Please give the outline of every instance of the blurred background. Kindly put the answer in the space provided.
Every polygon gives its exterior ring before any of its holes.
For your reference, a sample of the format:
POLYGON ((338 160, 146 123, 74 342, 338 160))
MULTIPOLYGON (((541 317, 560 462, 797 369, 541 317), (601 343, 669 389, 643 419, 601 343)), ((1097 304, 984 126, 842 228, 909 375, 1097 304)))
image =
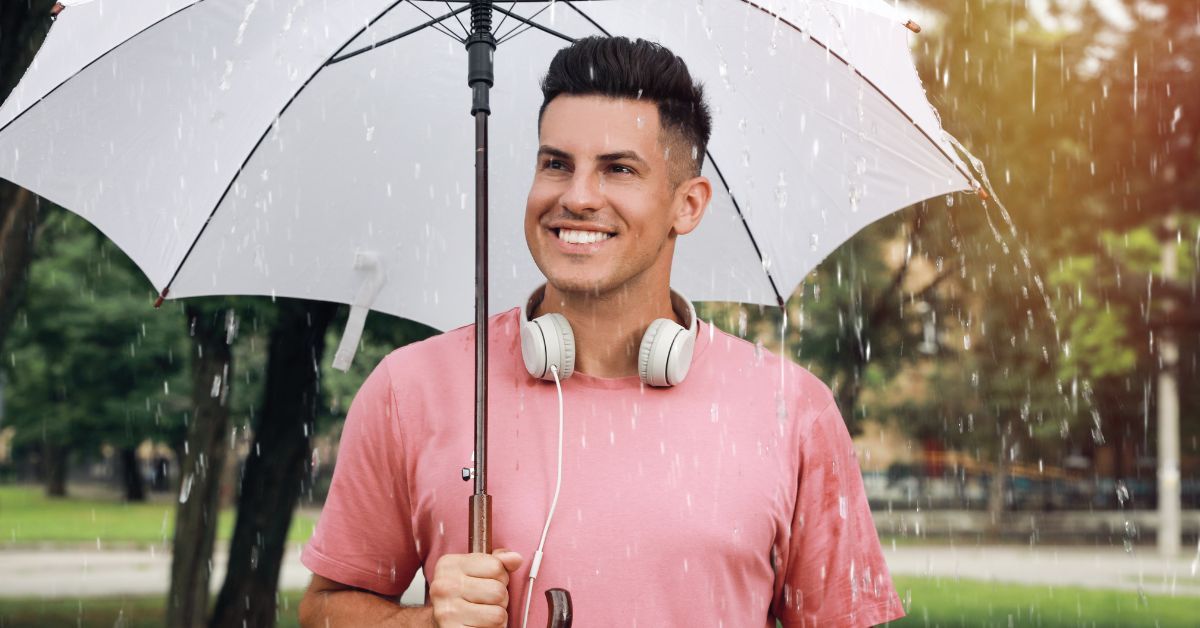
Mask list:
MULTIPOLYGON (((826 260, 791 297, 786 309, 703 303, 701 317, 803 364, 832 386, 855 439, 876 525, 909 616, 902 625, 1193 626, 1200 622, 1200 176, 1200 79, 1200 4, 1194 0, 931 0, 900 4, 924 29, 910 40, 924 85, 947 130, 982 162, 995 195, 937 197, 870 226, 826 260)), ((119 250, 83 220, 0 180, 0 626, 82 625, 295 625, 295 605, 309 575, 295 558, 319 517, 346 409, 369 369, 394 348, 436 333, 423 325, 372 313, 351 372, 328 368, 348 308, 287 299, 213 298, 170 301, 155 311, 153 287, 119 250)), ((49 0, 6 0, 0 7, 0 96, 8 94, 32 59, 49 25, 49 0)))

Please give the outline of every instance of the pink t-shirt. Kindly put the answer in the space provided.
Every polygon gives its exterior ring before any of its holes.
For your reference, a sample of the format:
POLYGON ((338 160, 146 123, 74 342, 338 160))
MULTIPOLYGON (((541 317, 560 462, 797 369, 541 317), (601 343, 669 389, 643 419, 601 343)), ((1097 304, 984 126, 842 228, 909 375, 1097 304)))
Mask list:
MULTIPOLYGON (((865 626, 900 618, 904 613, 892 584, 872 522, 851 440, 828 388, 806 370, 754 346, 702 323, 690 372, 681 386, 661 389, 643 386, 636 377, 605 379, 577 373, 563 382, 565 420, 563 484, 531 605, 530 626, 546 625, 545 588, 569 589, 577 626, 774 626, 776 617, 788 626, 865 626)), ((472 464, 474 326, 469 326, 399 349, 385 358, 359 389, 345 424, 330 492, 315 532, 302 554, 303 565, 326 578, 393 597, 403 592, 420 566, 431 577, 442 554, 466 552, 470 483, 461 480, 461 468, 472 464)), ((527 561, 510 581, 510 626, 519 626, 529 566, 552 498, 556 476, 557 396, 553 382, 534 380, 525 371, 520 353, 517 309, 490 318, 489 492, 493 497, 493 544, 520 552, 527 561)))

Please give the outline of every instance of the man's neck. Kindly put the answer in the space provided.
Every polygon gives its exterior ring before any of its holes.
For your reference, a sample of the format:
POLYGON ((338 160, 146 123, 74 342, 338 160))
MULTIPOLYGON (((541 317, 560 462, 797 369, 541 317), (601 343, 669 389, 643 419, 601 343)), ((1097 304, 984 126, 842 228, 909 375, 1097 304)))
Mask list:
POLYGON ((611 378, 638 375, 638 353, 643 335, 651 322, 659 317, 681 322, 672 307, 668 286, 641 287, 623 286, 611 293, 601 294, 560 292, 547 284, 544 298, 537 310, 538 314, 556 312, 565 316, 571 324, 575 342, 575 370, 593 376, 611 378))

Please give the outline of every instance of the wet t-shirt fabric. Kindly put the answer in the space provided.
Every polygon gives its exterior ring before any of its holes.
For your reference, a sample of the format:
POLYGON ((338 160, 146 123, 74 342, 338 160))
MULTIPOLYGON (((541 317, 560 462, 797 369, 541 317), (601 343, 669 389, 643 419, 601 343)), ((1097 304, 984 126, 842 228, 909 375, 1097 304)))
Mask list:
MULTIPOLYGON (((852 443, 829 389, 805 369, 702 322, 691 369, 684 383, 671 389, 646 387, 635 377, 608 379, 577 373, 563 381, 565 420, 562 488, 532 600, 530 626, 546 625, 545 589, 559 587, 571 592, 577 626, 774 626, 776 617, 788 626, 865 626, 903 617, 870 515, 852 443)), ((378 365, 355 396, 342 433, 331 489, 315 531, 302 553, 302 563, 322 577, 392 597, 404 592, 419 567, 431 576, 441 555, 467 551, 468 503, 473 483, 462 481, 461 468, 472 466, 474 327, 470 325, 394 351, 378 365)), ((519 626, 529 567, 552 498, 556 476, 558 401, 554 383, 530 378, 520 355, 519 312, 515 309, 489 319, 489 492, 493 497, 493 545, 514 549, 527 559, 510 583, 510 625, 519 626)))

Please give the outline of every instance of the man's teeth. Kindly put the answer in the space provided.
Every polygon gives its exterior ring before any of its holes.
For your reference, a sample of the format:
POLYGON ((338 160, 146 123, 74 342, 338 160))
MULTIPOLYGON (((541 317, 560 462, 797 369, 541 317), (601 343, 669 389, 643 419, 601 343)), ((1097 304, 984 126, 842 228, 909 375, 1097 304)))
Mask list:
POLYGON ((599 242, 610 238, 612 234, 601 232, 564 229, 558 230, 558 238, 566 243, 585 244, 599 242))

